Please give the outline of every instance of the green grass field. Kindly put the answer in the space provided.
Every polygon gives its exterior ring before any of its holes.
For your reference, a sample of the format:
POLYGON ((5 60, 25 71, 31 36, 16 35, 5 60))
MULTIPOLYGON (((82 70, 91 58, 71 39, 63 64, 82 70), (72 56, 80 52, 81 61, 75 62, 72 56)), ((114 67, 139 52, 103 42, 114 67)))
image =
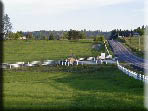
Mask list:
POLYGON ((26 109, 34 111, 43 110, 41 111, 50 110, 59 110, 57 111, 65 110, 69 111, 74 110, 85 110, 83 109, 90 110, 104 110, 108 111, 112 110, 117 111, 141 111, 145 110, 143 101, 144 99, 144 86, 142 82, 129 77, 118 70, 116 66, 110 65, 100 65, 94 66, 90 65, 84 66, 76 66, 68 68, 69 67, 43 67, 25 68, 17 70, 8 70, 4 71, 4 90, 3 95, 5 110, 11 109, 16 111, 16 110, 20 111, 20 109, 24 110, 26 109))
MULTIPOLYGON (((4 77, 3 86, 4 84, 3 97, 5 110, 11 110, 20 111, 20 109, 25 110, 37 111, 54 110, 63 111, 82 110, 103 110, 110 111, 108 110, 125 111, 123 110, 130 111, 141 111, 145 110, 144 107, 144 86, 142 81, 139 81, 129 77, 117 69, 117 66, 111 65, 81 65, 79 66, 68 67, 64 66, 40 66, 29 68, 12 69, 8 69, 4 70, 4 77)), ((104 46, 98 51, 92 50, 93 41, 91 40, 69 41, 65 40, 59 41, 49 41, 41 40, 33 41, 9 40, 4 42, 4 62, 28 61, 52 59, 53 60, 64 59, 72 53, 73 53, 78 57, 96 56, 101 53, 105 51, 104 46)))
MULTIPOLYGON (((73 53, 78 57, 96 56, 101 53, 97 51, 95 51, 91 49, 93 42, 92 40, 88 40, 70 41, 65 40, 55 41, 49 41, 43 40, 31 41, 13 40, 6 40, 8 41, 4 41, 4 51, 3 55, 4 59, 4 62, 13 62, 24 61, 24 62, 36 60, 45 60, 47 59, 56 60, 60 59, 59 60, 67 58, 71 53, 73 53)), ((103 48, 102 51, 104 50, 103 48)))

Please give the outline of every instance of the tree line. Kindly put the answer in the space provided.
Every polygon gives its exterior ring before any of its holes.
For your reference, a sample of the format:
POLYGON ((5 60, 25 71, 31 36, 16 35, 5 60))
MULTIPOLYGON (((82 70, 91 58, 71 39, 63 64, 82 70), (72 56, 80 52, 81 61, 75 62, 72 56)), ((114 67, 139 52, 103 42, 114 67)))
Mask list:
POLYGON ((106 38, 115 39, 119 37, 119 36, 126 37, 130 37, 134 36, 135 33, 139 34, 140 36, 144 35, 145 28, 146 29, 148 29, 148 26, 145 26, 139 27, 133 30, 127 30, 115 29, 109 32, 102 32, 101 30, 91 31, 90 30, 88 31, 85 29, 80 31, 71 29, 68 31, 50 31, 41 30, 41 31, 23 32, 22 31, 12 32, 12 24, 8 15, 9 14, 5 14, 3 17, 2 25, 3 31, 3 38, 0 38, 1 39, 19 39, 19 38, 24 36, 28 39, 43 40, 56 40, 65 39, 72 40, 85 39, 89 39, 91 38, 95 40, 93 41, 97 41, 98 37, 100 40, 101 36, 102 36, 106 38))
POLYGON ((120 36, 125 37, 132 37, 136 35, 139 36, 143 36, 146 28, 147 30, 148 28, 148 26, 144 26, 144 25, 141 27, 139 27, 133 30, 127 30, 115 29, 111 31, 111 34, 110 39, 116 39, 120 36))
POLYGON ((75 40, 80 39, 84 39, 88 38, 86 39, 97 37, 98 35, 102 35, 107 36, 111 33, 109 32, 102 32, 101 30, 91 31, 90 30, 88 31, 85 29, 80 31, 76 30, 69 29, 71 30, 67 31, 62 31, 64 30, 58 31, 54 31, 56 30, 50 31, 52 30, 47 31, 43 30, 39 31, 25 32, 20 31, 14 32, 12 32, 12 24, 8 15, 9 14, 5 14, 3 17, 3 25, 2 23, 3 31, 3 38, 0 38, 5 40, 8 39, 15 39, 15 40, 20 38, 21 37, 25 36, 27 39, 44 40, 56 40, 54 39, 58 40, 62 39, 75 40))
POLYGON ((107 37, 109 37, 110 33, 111 32, 103 32, 98 30, 96 31, 86 31, 86 29, 78 31, 79 30, 75 30, 71 29, 68 31, 67 30, 65 31, 60 30, 62 31, 54 31, 56 30, 50 31, 52 30, 48 31, 42 30, 41 31, 25 32, 24 33, 25 36, 27 33, 32 33, 32 35, 36 38, 34 39, 41 40, 48 39, 49 36, 52 35, 55 37, 53 38, 58 40, 61 39, 66 39, 70 40, 75 39, 95 39, 93 38, 99 35, 103 35, 107 37), (76 36, 71 36, 74 35, 76 36))

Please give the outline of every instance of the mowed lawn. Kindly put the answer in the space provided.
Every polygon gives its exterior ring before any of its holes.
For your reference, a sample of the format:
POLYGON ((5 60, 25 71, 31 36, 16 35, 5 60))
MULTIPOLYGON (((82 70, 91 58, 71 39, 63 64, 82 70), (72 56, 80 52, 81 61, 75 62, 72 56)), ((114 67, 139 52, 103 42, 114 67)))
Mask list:
POLYGON ((78 57, 96 56, 101 52, 92 51, 92 45, 93 41, 91 40, 81 40, 77 41, 59 40, 60 41, 56 40, 51 41, 43 40, 31 40, 27 41, 19 40, 8 40, 4 41, 4 53, 3 51, 4 62, 15 62, 24 61, 24 62, 36 60, 44 60, 48 59, 55 60, 59 60, 67 58, 69 55, 73 53, 74 54, 78 57))
POLYGON ((143 82, 134 79, 129 77, 121 72, 113 65, 101 65, 93 66, 89 65, 87 66, 75 66, 70 68, 58 66, 59 67, 43 67, 25 68, 17 70, 10 70, 4 71, 4 90, 3 95, 5 109, 9 109, 17 111, 21 109, 25 110, 26 109, 34 111, 56 110, 60 111, 65 110, 69 111, 76 110, 97 110, 101 111, 104 110, 108 111, 112 110, 117 111, 144 111, 144 87, 143 82))

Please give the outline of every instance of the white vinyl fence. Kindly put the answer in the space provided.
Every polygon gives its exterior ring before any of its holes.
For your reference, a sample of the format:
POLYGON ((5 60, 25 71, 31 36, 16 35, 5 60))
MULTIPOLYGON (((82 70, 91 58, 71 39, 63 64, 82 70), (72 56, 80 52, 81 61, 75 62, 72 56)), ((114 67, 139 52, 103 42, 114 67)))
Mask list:
POLYGON ((148 83, 148 76, 147 76, 140 74, 139 74, 128 69, 120 65, 118 61, 117 60, 117 65, 118 69, 125 73, 126 74, 130 77, 132 77, 138 80, 141 80, 148 83))
MULTIPOLYGON (((91 57, 91 60, 83 61, 85 60, 81 61, 77 60, 73 63, 70 63, 70 62, 66 60, 62 61, 46 60, 42 62, 40 61, 35 61, 24 63, 26 62, 17 62, 14 64, 12 64, 4 63, 0 65, 0 68, 5 68, 3 69, 7 68, 10 69, 14 68, 25 67, 25 66, 27 67, 31 67, 40 65, 44 66, 57 64, 65 66, 75 65, 92 64, 103 64, 105 61, 106 65, 107 63, 114 64, 116 63, 116 62, 114 63, 110 62, 106 60, 102 61, 103 60, 97 60, 93 58, 95 57, 91 57)), ((147 76, 140 74, 137 73, 126 68, 119 64, 118 60, 117 62, 117 66, 119 70, 120 70, 126 74, 130 77, 132 77, 138 80, 141 80, 147 83, 148 83, 148 76, 147 76)))
POLYGON ((110 55, 109 51, 105 42, 104 42, 106 50, 107 50, 108 55, 110 55))

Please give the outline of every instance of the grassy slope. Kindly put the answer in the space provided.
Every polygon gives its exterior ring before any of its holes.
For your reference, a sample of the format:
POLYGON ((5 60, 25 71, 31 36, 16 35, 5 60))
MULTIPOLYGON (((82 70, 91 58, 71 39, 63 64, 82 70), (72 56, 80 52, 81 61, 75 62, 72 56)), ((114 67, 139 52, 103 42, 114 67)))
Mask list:
POLYGON ((140 48, 141 49, 139 52, 139 37, 135 37, 127 38, 123 39, 125 40, 125 45, 129 48, 137 55, 144 58, 144 36, 142 36, 140 40, 140 45, 141 43, 140 48))
POLYGON ((112 56, 113 58, 114 56, 114 54, 108 42, 109 41, 106 41, 106 45, 109 51, 109 52, 112 56))
POLYGON ((138 110, 144 110, 143 103, 144 96, 143 93, 143 83, 128 77, 118 70, 115 66, 107 65, 105 66, 97 66, 92 70, 92 66, 82 66, 84 67, 78 66, 81 68, 81 72, 78 67, 72 67, 75 72, 67 72, 66 68, 61 68, 65 70, 60 70, 55 67, 52 68, 48 67, 43 67, 28 69, 6 71, 4 71, 4 104, 6 109, 13 108, 13 109, 18 108, 26 109, 26 108, 34 110, 37 109, 51 109, 58 110, 89 109, 93 110, 96 109, 100 109, 110 111, 108 110, 118 109, 118 111, 128 109, 131 111, 138 110), (82 71, 86 69, 91 69, 86 72, 82 71))
POLYGON ((45 40, 31 41, 11 40, 13 41, 9 40, 4 42, 4 62, 12 62, 21 61, 25 61, 42 60, 51 59, 55 60, 60 59, 64 59, 72 53, 73 53, 78 57, 95 56, 99 54, 101 52, 97 52, 91 49, 93 40, 81 40, 76 42, 74 41, 69 41, 65 40, 61 41, 47 41, 45 40))

